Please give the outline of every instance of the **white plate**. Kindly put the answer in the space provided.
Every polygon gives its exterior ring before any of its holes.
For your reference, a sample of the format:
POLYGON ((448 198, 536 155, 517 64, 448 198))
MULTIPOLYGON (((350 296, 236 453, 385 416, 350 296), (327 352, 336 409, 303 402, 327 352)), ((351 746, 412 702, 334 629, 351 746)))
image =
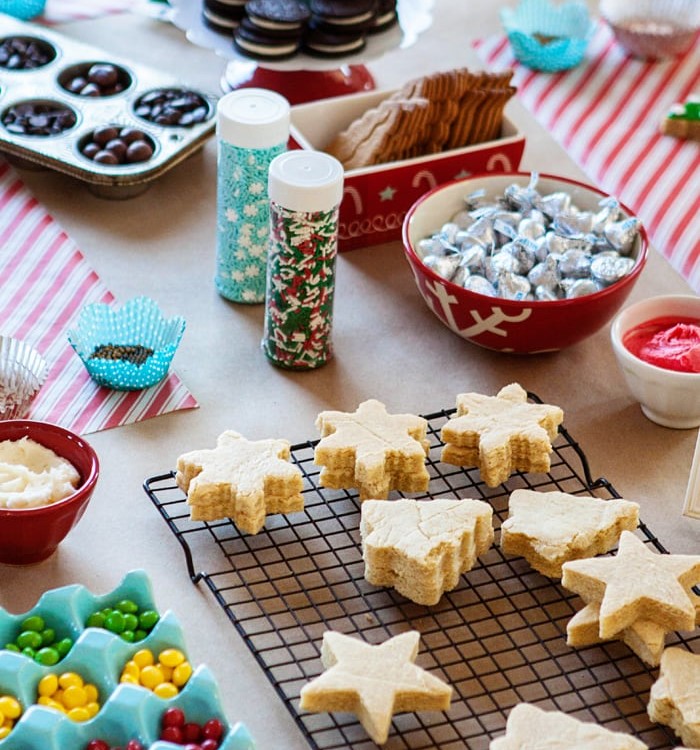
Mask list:
MULTIPOLYGON (((276 70, 327 70, 354 64, 365 64, 398 47, 405 48, 414 43, 419 34, 426 30, 432 24, 432 10, 434 0, 397 0, 399 23, 387 31, 374 35, 368 35, 367 45, 361 53, 340 58, 322 59, 299 53, 292 59, 280 62, 264 61, 259 64, 263 67, 276 70)), ((170 18, 174 25, 184 31, 188 40, 198 46, 213 50, 225 59, 250 63, 255 61, 237 52, 229 35, 215 32, 205 25, 202 18, 202 0, 170 0, 172 11, 170 18)))

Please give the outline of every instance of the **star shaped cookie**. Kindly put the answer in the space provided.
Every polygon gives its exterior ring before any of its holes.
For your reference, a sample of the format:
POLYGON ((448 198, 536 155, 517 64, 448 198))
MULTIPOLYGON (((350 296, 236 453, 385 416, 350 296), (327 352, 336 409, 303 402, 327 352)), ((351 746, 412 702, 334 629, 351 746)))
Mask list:
POLYGON ((648 706, 648 715, 651 720, 671 727, 676 735, 689 747, 700 747, 700 654, 695 654, 680 647, 670 647, 664 651, 661 660, 658 678, 651 688, 648 706))
POLYGON ((314 451, 314 462, 322 468, 319 479, 322 486, 336 489, 357 488, 361 501, 368 498, 385 499, 392 488, 406 492, 418 492, 428 490, 429 475, 425 465, 429 444, 426 438, 427 420, 411 414, 388 414, 385 405, 378 400, 370 399, 360 404, 355 412, 323 411, 317 416, 316 425, 322 436, 314 451))
POLYGON ((639 504, 622 499, 604 499, 587 496, 576 496, 559 491, 541 492, 518 488, 509 497, 509 516, 501 525, 500 547, 506 554, 523 556, 532 567, 544 575, 554 578, 561 578, 561 564, 570 560, 593 557, 611 550, 617 543, 622 530, 633 530, 637 528, 639 519, 639 504))
POLYGON ((392 715, 399 712, 445 710, 450 706, 452 687, 414 664, 418 651, 420 635, 417 631, 409 631, 393 637, 378 645, 372 645, 356 638, 334 631, 326 631, 323 636, 321 658, 326 671, 302 688, 300 696, 300 708, 309 712, 342 711, 354 713, 371 738, 379 745, 387 741, 392 715))
POLYGON ((538 472, 547 472, 550 467, 551 444, 563 419, 563 412, 558 406, 528 403, 526 391, 516 382, 501 389, 495 397, 474 393, 464 393, 457 396, 457 415, 449 420, 442 428, 441 435, 444 445, 441 456, 443 462, 466 467, 478 467, 485 485, 495 487, 508 479, 513 471, 538 472))
POLYGON ((439 498, 421 501, 405 498, 389 502, 368 499, 362 504, 360 528, 366 581, 374 585, 392 587, 412 601, 427 606, 437 604, 443 593, 456 587, 462 574, 472 568, 478 556, 486 552, 493 542, 492 507, 486 502, 470 499, 455 500, 439 498))
POLYGON ((505 736, 491 741, 490 750, 649 750, 644 743, 625 733, 611 731, 595 723, 582 721, 559 711, 546 711, 527 703, 520 703, 511 709, 507 720, 505 736))
POLYGON ((695 602, 689 590, 700 581, 700 555, 678 555, 653 553, 632 531, 622 531, 616 555, 571 561, 563 564, 562 585, 581 596, 585 603, 599 603, 599 637, 608 640, 638 620, 650 620, 666 630, 691 630, 695 628, 696 616, 695 602))
POLYGON ((216 448, 196 450, 181 455, 177 462, 176 483, 187 495, 191 519, 209 521, 230 517, 241 531, 255 535, 263 527, 267 514, 297 512, 303 510, 303 482, 300 469, 289 461, 290 449, 288 441, 280 439, 249 441, 234 431, 227 431, 218 436, 216 448))

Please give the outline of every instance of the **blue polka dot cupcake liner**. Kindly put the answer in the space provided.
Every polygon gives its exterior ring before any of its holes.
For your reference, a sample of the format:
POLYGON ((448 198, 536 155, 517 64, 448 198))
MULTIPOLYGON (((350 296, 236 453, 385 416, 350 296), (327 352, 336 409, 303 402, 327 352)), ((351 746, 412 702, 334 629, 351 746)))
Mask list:
POLYGON ((166 376, 185 329, 185 319, 177 316, 166 320, 155 301, 147 297, 137 297, 127 302, 119 309, 104 303, 88 304, 82 309, 75 327, 68 332, 68 340, 93 379, 102 386, 117 390, 139 390, 155 385, 166 376))
POLYGON ((14 17, 21 20, 29 20, 43 14, 47 0, 0 0, 0 12, 14 17))

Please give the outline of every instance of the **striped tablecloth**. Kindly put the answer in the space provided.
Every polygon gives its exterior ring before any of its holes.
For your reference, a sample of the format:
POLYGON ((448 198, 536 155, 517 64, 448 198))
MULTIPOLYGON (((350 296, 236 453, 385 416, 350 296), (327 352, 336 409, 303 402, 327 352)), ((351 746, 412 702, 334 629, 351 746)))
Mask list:
MULTIPOLYGON (((75 243, 32 195, 6 161, 0 158, 0 333, 26 340, 42 354, 50 366, 48 378, 31 408, 30 418, 52 422, 82 434, 131 423, 179 409, 196 408, 197 402, 174 372, 156 386, 141 391, 119 392, 100 387, 91 378, 68 342, 67 334, 84 304, 92 302, 112 302, 114 298, 87 262, 75 243)), ((165 314, 174 315, 177 311, 164 310, 165 314)))
POLYGON ((44 13, 38 18, 33 20, 52 25, 62 23, 96 18, 101 16, 125 12, 144 4, 144 0, 47 0, 44 13))
MULTIPOLYGON (((674 60, 655 62, 642 61, 628 57, 615 41, 607 25, 601 22, 597 26, 584 63, 572 70, 555 74, 533 72, 516 62, 506 36, 496 36, 477 41, 474 46, 488 67, 496 70, 512 66, 520 100, 565 149, 599 188, 614 195, 638 214, 644 223, 654 245, 687 280, 696 292, 700 292, 700 143, 683 141, 659 134, 659 124, 671 105, 700 90, 700 45, 696 44, 687 54, 674 60)), ((541 171, 546 173, 548 165, 542 164, 541 171)))

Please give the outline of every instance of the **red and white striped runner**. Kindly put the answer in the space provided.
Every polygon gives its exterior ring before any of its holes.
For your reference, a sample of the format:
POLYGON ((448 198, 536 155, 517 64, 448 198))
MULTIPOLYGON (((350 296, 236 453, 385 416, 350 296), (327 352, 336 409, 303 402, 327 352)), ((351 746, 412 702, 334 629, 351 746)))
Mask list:
POLYGON ((38 18, 34 20, 51 25, 100 17, 128 11, 144 0, 47 0, 44 13, 38 18))
POLYGON ((52 422, 83 434, 139 421, 175 410, 197 407, 197 402, 174 372, 159 384, 143 391, 121 392, 100 387, 92 380, 67 340, 67 332, 75 322, 81 307, 90 302, 111 302, 115 299, 86 261, 74 242, 25 187, 13 169, 0 157, 0 333, 25 340, 36 348, 49 363, 49 375, 30 411, 30 418, 52 422))
MULTIPOLYGON (((599 188, 615 196, 637 213, 644 223, 654 245, 687 280, 697 293, 700 289, 700 144, 660 135, 659 124, 673 103, 686 100, 691 93, 700 91, 700 53, 697 43, 686 55, 673 60, 656 62, 640 61, 627 56, 614 39, 607 25, 600 22, 593 37, 584 63, 574 69, 556 74, 536 73, 516 62, 506 36, 495 36, 474 43, 478 53, 491 69, 512 67, 519 98, 538 120, 559 142, 599 188)), ((547 172, 547 165, 543 164, 540 171, 547 172)))

